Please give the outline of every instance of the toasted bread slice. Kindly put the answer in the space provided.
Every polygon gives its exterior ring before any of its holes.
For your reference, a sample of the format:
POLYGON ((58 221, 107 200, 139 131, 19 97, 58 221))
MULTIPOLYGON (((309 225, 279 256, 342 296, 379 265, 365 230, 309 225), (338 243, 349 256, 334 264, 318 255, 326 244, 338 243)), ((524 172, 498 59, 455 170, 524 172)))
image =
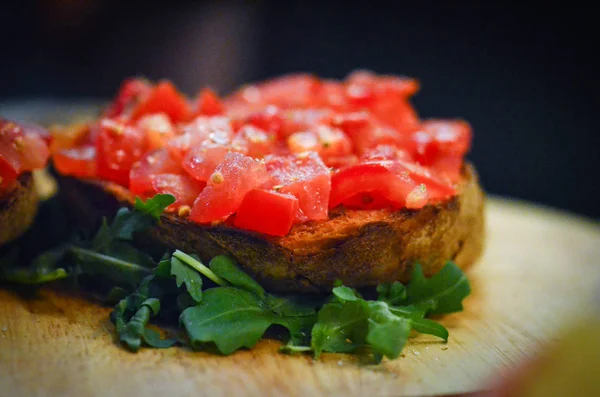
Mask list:
POLYGON ((38 209, 39 196, 34 183, 34 179, 31 173, 28 172, 21 175, 10 188, 0 193, 0 246, 5 244, 19 237, 26 232, 33 222, 38 209))
MULTIPOLYGON (((367 287, 394 280, 407 281, 416 262, 421 263, 426 277, 434 274, 449 260, 453 260, 463 269, 475 262, 482 251, 484 238, 484 198, 474 167, 468 164, 464 168, 464 177, 456 197, 441 204, 429 205, 416 211, 362 210, 335 209, 327 220, 296 225, 286 237, 272 237, 242 230, 222 224, 217 226, 202 226, 172 214, 162 214, 161 223, 150 231, 149 237, 153 240, 189 253, 197 253, 205 262, 217 254, 229 254, 236 258, 244 269, 269 290, 305 292, 327 290, 339 279, 346 285, 354 287, 367 287)), ((95 225, 100 216, 111 216, 119 205, 131 205, 135 199, 127 189, 115 184, 96 181, 84 181, 62 176, 59 182, 63 196, 77 215, 79 221, 95 225)))

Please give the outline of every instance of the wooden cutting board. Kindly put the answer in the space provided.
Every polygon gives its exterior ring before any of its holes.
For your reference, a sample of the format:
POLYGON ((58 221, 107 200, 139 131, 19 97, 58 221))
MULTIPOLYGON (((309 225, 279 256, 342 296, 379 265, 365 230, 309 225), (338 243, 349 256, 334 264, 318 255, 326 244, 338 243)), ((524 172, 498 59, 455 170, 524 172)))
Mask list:
POLYGON ((446 345, 424 335, 412 340, 398 360, 385 362, 380 366, 370 366, 344 355, 327 355, 317 363, 307 356, 288 356, 277 353, 279 343, 265 340, 255 349, 224 357, 172 348, 167 350, 144 350, 137 354, 128 353, 113 342, 112 325, 107 319, 109 309, 44 290, 36 297, 25 297, 5 288, 0 288, 0 395, 5 396, 159 396, 209 396, 270 395, 277 396, 352 395, 438 395, 478 390, 495 374, 533 353, 541 342, 552 343, 561 327, 592 300, 594 292, 600 289, 600 227, 598 223, 522 203, 491 199, 487 210, 489 239, 484 257, 470 273, 474 292, 466 302, 466 312, 446 317, 443 322, 450 330, 450 341, 446 345))

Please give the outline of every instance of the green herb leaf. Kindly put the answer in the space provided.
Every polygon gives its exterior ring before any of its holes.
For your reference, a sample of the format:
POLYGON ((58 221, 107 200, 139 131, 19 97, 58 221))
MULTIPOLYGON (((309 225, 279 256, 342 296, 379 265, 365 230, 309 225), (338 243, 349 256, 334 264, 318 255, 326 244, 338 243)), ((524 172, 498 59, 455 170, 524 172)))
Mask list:
POLYGON ((173 256, 170 262, 171 266, 170 270, 170 274, 176 278, 176 283, 177 287, 181 287, 184 283, 189 294, 196 302, 200 302, 202 299, 202 279, 200 273, 196 270, 177 258, 173 256))
POLYGON ((332 291, 335 296, 339 299, 343 301, 354 301, 360 299, 361 299, 354 290, 348 287, 341 285, 343 286, 340 286, 334 287, 332 291))
POLYGON ((154 330, 149 328, 145 328, 142 336, 143 342, 147 345, 151 347, 160 349, 169 348, 175 345, 179 341, 175 338, 162 339, 159 333, 154 330))
POLYGON ((407 297, 403 304, 413 304, 417 305, 424 304, 430 304, 433 306, 428 312, 432 314, 442 314, 460 311, 463 309, 462 302, 471 292, 470 286, 467 277, 455 263, 451 262, 447 262, 445 266, 436 274, 432 277, 428 279, 424 277, 421 266, 417 264, 415 268, 410 282, 406 288, 407 297))
POLYGON ((447 329, 442 325, 432 320, 428 319, 412 319, 411 322, 413 329, 420 333, 425 334, 433 335, 438 337, 442 339, 446 342, 448 341, 449 333, 447 329))
POLYGON ((389 310, 389 306, 383 301, 369 302, 369 317, 368 321, 369 325, 366 340, 373 350, 376 361, 380 361, 383 356, 393 359, 397 358, 402 350, 410 334, 411 328, 411 321, 395 315, 389 310))
POLYGON ((134 263, 129 262, 107 255, 102 254, 80 247, 72 246, 68 249, 79 268, 76 272, 78 274, 84 273, 90 275, 102 275, 107 277, 117 283, 128 285, 134 288, 140 283, 142 279, 151 273, 151 270, 147 268, 134 263))
POLYGON ((219 277, 227 281, 232 285, 246 290, 253 293, 262 298, 265 294, 264 289, 251 277, 243 271, 242 271, 233 258, 223 255, 218 255, 209 262, 209 268, 219 277))
POLYGON ((167 207, 175 202, 175 196, 168 194, 157 194, 145 202, 136 197, 134 208, 140 213, 148 215, 156 220, 159 220, 161 215, 167 207))
POLYGON ((173 254, 173 256, 195 269, 203 275, 219 285, 224 286, 228 285, 228 282, 217 275, 210 269, 203 264, 199 259, 185 253, 177 249, 173 254))
POLYGON ((286 317, 278 315, 264 305, 262 299, 255 294, 243 289, 229 286, 225 287, 217 287, 205 290, 202 302, 195 306, 187 309, 181 314, 180 321, 188 335, 193 349, 200 349, 204 343, 212 342, 222 354, 230 354, 241 348, 251 348, 257 343, 270 326, 276 324, 284 326, 293 334, 298 333, 300 325, 286 317))
POLYGON ((406 298, 406 289, 402 283, 396 281, 392 283, 387 283, 381 284, 377 286, 378 300, 385 301, 391 305, 397 305, 403 302, 406 298))
POLYGON ((153 225, 156 221, 160 219, 160 214, 176 200, 172 195, 164 194, 158 194, 144 202, 136 198, 135 206, 133 211, 127 208, 120 208, 109 227, 106 220, 104 220, 93 241, 93 250, 104 253, 111 245, 116 240, 124 240, 129 241, 133 240, 133 235, 137 232, 141 232, 145 231, 153 225))
POLYGON ((311 335, 311 346, 317 359, 322 352, 352 352, 359 346, 364 344, 368 330, 369 308, 364 300, 351 300, 353 301, 333 302, 324 305, 319 311, 317 315, 317 321, 312 330, 311 335))
POLYGON ((49 270, 45 269, 10 267, 0 268, 0 280, 4 280, 10 282, 24 284, 41 284, 67 278, 69 275, 65 269, 60 268, 49 270))

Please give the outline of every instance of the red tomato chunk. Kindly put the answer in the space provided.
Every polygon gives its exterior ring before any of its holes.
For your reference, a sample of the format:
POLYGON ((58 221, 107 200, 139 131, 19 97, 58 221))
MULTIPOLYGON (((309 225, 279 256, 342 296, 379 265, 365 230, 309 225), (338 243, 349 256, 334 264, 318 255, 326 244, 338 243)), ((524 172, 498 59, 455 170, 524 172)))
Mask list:
POLYGON ((264 164, 244 155, 232 152, 227 154, 221 164, 217 167, 208 180, 207 185, 198 196, 190 213, 190 219, 200 223, 221 222, 237 211, 245 195, 250 191, 263 185, 269 178, 264 164))
POLYGON ((256 189, 246 194, 235 216, 234 225, 242 229, 251 230, 270 235, 277 236, 284 236, 288 234, 295 220, 298 210, 298 199, 294 196, 290 194, 277 192, 272 190, 256 189))

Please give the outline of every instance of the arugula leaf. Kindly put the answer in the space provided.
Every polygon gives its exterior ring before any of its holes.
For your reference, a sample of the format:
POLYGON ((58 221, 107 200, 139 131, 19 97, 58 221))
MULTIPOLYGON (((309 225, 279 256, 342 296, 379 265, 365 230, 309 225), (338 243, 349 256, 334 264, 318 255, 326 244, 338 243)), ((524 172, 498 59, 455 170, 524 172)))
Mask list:
POLYGON ((368 303, 369 309, 369 324, 366 342, 371 346, 377 362, 384 356, 393 359, 397 358, 402 350, 410 334, 411 328, 411 321, 407 319, 394 315, 389 309, 387 303, 379 301, 372 301, 368 303))
POLYGON ((204 343, 213 342, 221 353, 230 354, 243 347, 250 348, 254 346, 272 324, 280 324, 278 316, 263 306, 262 301, 257 295, 248 291, 233 287, 216 287, 205 291, 203 301, 196 306, 184 310, 180 318, 180 322, 186 330, 193 348, 198 350, 204 343))
POLYGON ((216 275, 230 283, 232 285, 246 290, 253 293, 262 298, 266 294, 262 286, 247 274, 241 270, 233 258, 223 255, 218 255, 209 262, 209 267, 216 275))
POLYGON ((342 286, 337 286, 333 288, 332 293, 339 299, 345 301, 357 301, 355 300, 361 299, 354 290, 348 287, 341 285, 342 286))
POLYGON ((359 346, 364 344, 368 330, 368 324, 369 310, 365 300, 352 300, 341 302, 333 302, 325 304, 319 311, 317 315, 317 321, 312 330, 311 335, 311 346, 317 359, 322 352, 337 352, 341 353, 352 352, 359 346))
POLYGON ((446 342, 448 341, 449 333, 447 329, 442 325, 432 320, 423 318, 424 319, 411 319, 411 324, 414 330, 420 333, 425 334, 436 336, 442 339, 446 342))
POLYGON ((148 215, 158 221, 160 218, 160 216, 168 206, 174 203, 176 199, 173 195, 167 194, 157 194, 145 202, 136 197, 134 206, 135 210, 142 214, 148 215))
MULTIPOLYGON (((292 339, 297 340, 301 339, 302 335, 315 322, 311 312, 304 308, 292 310, 291 303, 287 302, 287 314, 300 313, 296 316, 286 316, 278 313, 258 295, 247 290, 231 286, 211 288, 205 291, 202 302, 183 311, 180 318, 180 322, 188 334, 193 349, 200 349, 204 343, 212 342, 222 354, 230 354, 241 348, 250 348, 256 344, 271 325, 281 325, 289 331, 292 339)), ((273 299, 269 302, 277 302, 281 304, 280 300, 273 299)))
POLYGON ((157 315, 160 309, 160 302, 155 298, 149 298, 144 301, 127 323, 123 322, 120 327, 119 332, 119 340, 123 343, 127 345, 128 349, 135 352, 140 349, 147 325, 151 315, 157 315))
POLYGON ((377 286, 378 300, 385 301, 391 305, 396 305, 402 303, 406 298, 407 294, 406 289, 402 283, 396 281, 392 283, 384 283, 377 286))
POLYGON ((185 253, 177 249, 173 254, 173 256, 195 269, 203 275, 219 285, 224 286, 228 285, 229 283, 217 275, 210 269, 203 264, 199 259, 185 253))
POLYGON ((110 256, 102 254, 86 249, 74 246, 70 246, 69 251, 78 267, 75 270, 75 275, 83 274, 94 275, 102 275, 107 277, 117 283, 121 283, 135 288, 145 276, 151 274, 151 270, 145 267, 110 256))
POLYGON ((95 251, 102 252, 108 248, 115 240, 124 240, 129 241, 133 240, 133 235, 137 232, 142 232, 148 229, 160 218, 160 214, 171 204, 175 201, 174 196, 167 194, 158 194, 144 202, 136 197, 135 207, 133 211, 127 208, 120 208, 117 213, 110 226, 109 226, 105 218, 93 241, 93 248, 95 251))
POLYGON ((202 301, 202 279, 199 273, 194 269, 173 255, 170 262, 171 267, 170 270, 170 275, 175 276, 177 288, 182 286, 180 285, 185 284, 187 291, 196 303, 202 301))
POLYGON ((406 288, 406 298, 402 303, 406 305, 415 304, 415 305, 428 304, 432 306, 427 313, 436 314, 443 314, 455 312, 463 310, 462 302, 471 292, 470 286, 467 277, 455 263, 451 262, 447 262, 445 266, 437 273, 432 277, 428 279, 424 277, 420 264, 416 265, 410 282, 406 288))
POLYGON ((38 268, 29 268, 8 267, 4 268, 0 268, 0 280, 4 280, 10 282, 24 284, 42 284, 67 278, 69 275, 65 269, 61 268, 54 269, 38 268))

